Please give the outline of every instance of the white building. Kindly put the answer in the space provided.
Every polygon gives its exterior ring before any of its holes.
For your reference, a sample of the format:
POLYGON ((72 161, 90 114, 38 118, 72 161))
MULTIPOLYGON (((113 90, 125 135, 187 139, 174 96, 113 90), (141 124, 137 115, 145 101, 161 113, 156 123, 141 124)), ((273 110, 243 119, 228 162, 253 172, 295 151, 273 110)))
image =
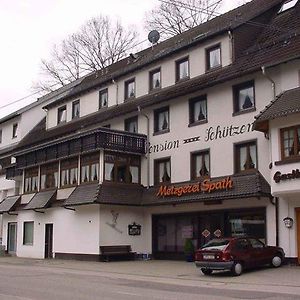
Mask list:
POLYGON ((276 201, 271 194, 269 141, 263 133, 251 130, 254 118, 274 97, 282 92, 299 86, 300 53, 299 22, 300 3, 287 10, 285 1, 274 0, 270 1, 255 0, 212 20, 86 77, 66 95, 60 96, 44 107, 48 114, 18 145, 13 154, 16 158, 16 169, 7 169, 7 178, 13 178, 20 186, 20 195, 6 198, 0 205, 0 211, 3 215, 3 241, 9 252, 15 252, 17 256, 43 258, 53 257, 99 259, 99 246, 129 244, 135 252, 150 253, 156 258, 182 258, 185 238, 191 238, 196 248, 215 236, 240 235, 252 235, 272 245, 280 244, 291 259, 297 257, 297 252, 281 237, 276 201), (135 236, 130 230, 134 224, 141 225, 141 233, 135 236), (15 240, 10 232, 11 227, 16 231, 16 243, 11 247, 6 241, 15 240), (16 176, 15 170, 22 171, 22 176, 16 176))

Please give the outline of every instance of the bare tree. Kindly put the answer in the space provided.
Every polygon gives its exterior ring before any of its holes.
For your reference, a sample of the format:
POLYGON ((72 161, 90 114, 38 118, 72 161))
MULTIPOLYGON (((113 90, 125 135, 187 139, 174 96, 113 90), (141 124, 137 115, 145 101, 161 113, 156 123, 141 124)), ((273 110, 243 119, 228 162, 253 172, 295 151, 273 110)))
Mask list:
POLYGON ((215 16, 218 9, 222 5, 223 0, 160 0, 161 4, 146 14, 145 26, 147 30, 151 30, 155 29, 158 30, 163 38, 167 38, 181 33, 187 30, 207 21, 215 16))
POLYGON ((34 89, 48 92, 54 90, 71 82, 86 74, 103 68, 123 58, 128 55, 130 50, 137 44, 137 31, 130 29, 125 29, 120 22, 112 22, 107 16, 100 16, 87 21, 77 32, 64 39, 60 44, 53 47, 50 60, 42 59, 41 62, 42 80, 34 84, 34 89))

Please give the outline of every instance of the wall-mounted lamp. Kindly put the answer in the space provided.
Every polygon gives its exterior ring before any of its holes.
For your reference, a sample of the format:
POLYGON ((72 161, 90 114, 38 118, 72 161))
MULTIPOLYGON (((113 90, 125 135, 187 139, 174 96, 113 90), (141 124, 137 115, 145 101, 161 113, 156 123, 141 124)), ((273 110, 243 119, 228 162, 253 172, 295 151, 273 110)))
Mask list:
POLYGON ((290 217, 285 217, 283 220, 284 224, 286 228, 292 228, 293 226, 293 224, 294 220, 290 217))

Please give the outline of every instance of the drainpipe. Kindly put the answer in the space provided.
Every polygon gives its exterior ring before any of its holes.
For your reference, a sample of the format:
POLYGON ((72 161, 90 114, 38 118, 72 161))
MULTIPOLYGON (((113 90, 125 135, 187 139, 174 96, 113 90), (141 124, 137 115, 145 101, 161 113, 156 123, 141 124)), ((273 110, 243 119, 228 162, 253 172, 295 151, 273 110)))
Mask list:
POLYGON ((147 121, 147 135, 146 150, 147 168, 147 189, 149 189, 150 183, 150 160, 149 143, 150 129, 149 122, 150 124, 149 118, 146 114, 141 111, 141 107, 139 106, 138 105, 138 110, 139 114, 145 117, 147 121))
POLYGON ((279 201, 278 197, 275 197, 275 206, 276 216, 275 220, 276 224, 276 246, 279 246, 279 223, 278 225, 279 221, 279 201))

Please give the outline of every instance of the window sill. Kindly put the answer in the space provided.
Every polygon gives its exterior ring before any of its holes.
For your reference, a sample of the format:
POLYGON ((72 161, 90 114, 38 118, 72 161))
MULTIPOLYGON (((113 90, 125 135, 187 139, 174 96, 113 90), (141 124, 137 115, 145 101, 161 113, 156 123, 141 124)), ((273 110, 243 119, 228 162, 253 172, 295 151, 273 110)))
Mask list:
POLYGON ((158 131, 153 133, 153 136, 159 135, 167 133, 171 132, 170 131, 170 129, 166 129, 164 130, 158 131))
POLYGON ((132 97, 124 98, 124 102, 130 101, 136 99, 136 96, 130 96, 132 97))
POLYGON ((93 180, 95 181, 81 182, 80 185, 85 185, 99 183, 99 180, 93 180))
POLYGON ((189 76, 179 79, 176 80, 175 84, 178 84, 189 80, 190 78, 190 76, 189 76))
POLYGON ((220 65, 206 69, 206 73, 210 73, 214 71, 220 70, 222 67, 221 63, 220 65))
POLYGON ((208 123, 208 120, 206 119, 202 119, 204 120, 201 120, 188 124, 188 127, 192 127, 208 123))
POLYGON ((78 186, 77 182, 76 184, 68 185, 60 186, 59 190, 60 189, 64 189, 71 188, 78 186))
POLYGON ((238 171, 235 172, 235 175, 239 175, 250 174, 257 173, 258 170, 256 168, 254 169, 250 169, 246 170, 238 171))
POLYGON ((252 108, 242 110, 237 112, 234 112, 233 111, 232 116, 236 116, 252 112, 256 111, 256 107, 252 107, 252 108))
POLYGON ((287 158, 280 161, 276 161, 274 164, 277 166, 289 164, 300 162, 300 156, 296 156, 298 157, 287 158))
POLYGON ((160 91, 162 89, 161 85, 160 87, 149 89, 149 94, 153 94, 160 91))

